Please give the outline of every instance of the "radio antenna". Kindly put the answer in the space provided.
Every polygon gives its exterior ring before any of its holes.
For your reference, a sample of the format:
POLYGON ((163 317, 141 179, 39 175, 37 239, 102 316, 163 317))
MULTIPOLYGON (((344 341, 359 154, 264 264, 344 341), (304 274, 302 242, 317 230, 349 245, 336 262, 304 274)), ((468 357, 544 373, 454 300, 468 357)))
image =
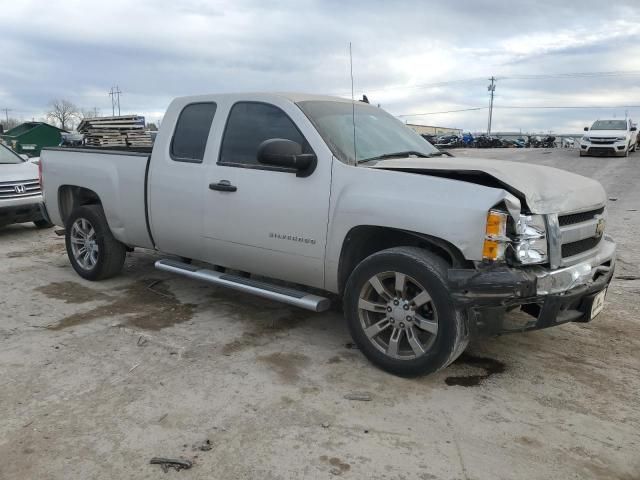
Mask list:
POLYGON ((352 111, 353 137, 354 145, 354 164, 357 165, 357 160, 356 137, 355 112, 354 87, 353 69, 352 52, 352 44, 350 41, 349 45, 350 65, 351 89, 352 111))

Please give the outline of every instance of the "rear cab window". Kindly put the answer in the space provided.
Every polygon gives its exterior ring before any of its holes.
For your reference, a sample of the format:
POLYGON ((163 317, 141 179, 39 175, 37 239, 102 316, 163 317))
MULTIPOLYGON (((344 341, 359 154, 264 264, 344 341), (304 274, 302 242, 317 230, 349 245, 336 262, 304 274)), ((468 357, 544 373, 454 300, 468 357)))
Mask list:
POLYGON ((185 106, 181 112, 177 121, 170 147, 170 156, 175 161, 194 163, 202 163, 207 143, 207 141, 217 107, 215 103, 209 102, 204 103, 193 103, 185 106))
POLYGON ((285 112, 278 107, 270 104, 258 102, 237 102, 230 110, 222 141, 218 163, 222 165, 283 171, 291 171, 280 167, 275 167, 258 163, 257 156, 258 147, 265 140, 277 138, 291 140, 301 145, 304 153, 313 153, 310 146, 295 124, 285 112))

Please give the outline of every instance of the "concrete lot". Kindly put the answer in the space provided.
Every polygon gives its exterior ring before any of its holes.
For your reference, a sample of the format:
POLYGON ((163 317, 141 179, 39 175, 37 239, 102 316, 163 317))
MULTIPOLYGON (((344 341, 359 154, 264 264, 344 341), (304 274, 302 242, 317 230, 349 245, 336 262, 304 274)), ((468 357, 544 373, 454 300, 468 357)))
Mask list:
MULTIPOLYGON (((472 345, 462 359, 441 373, 415 381, 397 378, 373 368, 357 350, 348 347, 349 337, 340 313, 314 314, 164 274, 153 269, 157 254, 141 251, 128 255, 123 276, 100 283, 85 282, 74 273, 67 260, 62 239, 26 224, 0 229, 0 479, 297 479, 302 478, 451 479, 640 479, 640 281, 614 279, 605 310, 594 322, 490 339, 472 345), (191 470, 166 473, 148 461, 154 456, 183 457, 194 460, 191 470), (369 392, 370 402, 344 399, 353 392, 369 392), (211 450, 197 448, 208 438, 211 450)), ((619 243, 618 275, 639 275, 640 265, 640 152, 625 158, 578 158, 577 151, 511 150, 457 151, 455 155, 480 155, 556 166, 601 180, 609 194, 609 231, 619 243)))

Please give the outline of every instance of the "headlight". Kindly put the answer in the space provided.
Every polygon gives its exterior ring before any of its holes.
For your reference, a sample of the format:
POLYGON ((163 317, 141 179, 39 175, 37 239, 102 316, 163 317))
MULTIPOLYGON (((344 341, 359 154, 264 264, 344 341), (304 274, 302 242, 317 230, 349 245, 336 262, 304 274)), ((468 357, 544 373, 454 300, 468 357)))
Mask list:
POLYGON ((512 243, 516 259, 520 264, 534 264, 545 263, 548 259, 548 251, 546 233, 546 228, 544 216, 540 215, 521 215, 519 219, 516 223, 516 237, 512 243))
POLYGON ((581 140, 584 141, 589 142, 590 140, 591 139, 587 136, 583 136, 581 140))
POLYGON ((618 137, 617 136, 616 141, 625 141, 628 139, 624 136, 620 137, 618 137))

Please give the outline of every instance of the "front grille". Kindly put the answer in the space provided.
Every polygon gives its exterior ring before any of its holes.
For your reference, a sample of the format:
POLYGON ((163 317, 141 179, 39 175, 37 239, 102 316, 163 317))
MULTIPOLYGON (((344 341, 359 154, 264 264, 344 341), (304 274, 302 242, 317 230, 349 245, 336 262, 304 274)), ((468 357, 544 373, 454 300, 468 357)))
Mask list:
POLYGON ((0 182, 0 199, 11 199, 37 196, 41 194, 41 188, 38 179, 29 179, 31 180, 4 182, 0 182))
POLYGON ((590 256, 589 252, 598 246, 603 236, 602 223, 606 217, 606 210, 604 206, 599 208, 576 213, 558 214, 559 237, 560 243, 555 251, 558 257, 559 264, 568 265, 583 260, 586 256, 590 256))
POLYGON ((593 144, 606 145, 610 145, 614 143, 616 139, 612 138, 597 138, 591 137, 591 143, 593 144))
POLYGON ((604 207, 595 210, 584 212, 577 213, 566 215, 562 215, 558 217, 559 227, 571 225, 592 220, 595 216, 604 213, 604 207))
POLYGON ((604 155, 613 153, 616 151, 615 148, 611 147, 592 147, 589 149, 589 153, 598 154, 602 154, 604 155))
POLYGON ((575 242, 569 243, 562 245, 561 250, 561 254, 563 258, 571 257, 590 250, 594 248, 598 245, 602 238, 603 237, 590 237, 575 242))

